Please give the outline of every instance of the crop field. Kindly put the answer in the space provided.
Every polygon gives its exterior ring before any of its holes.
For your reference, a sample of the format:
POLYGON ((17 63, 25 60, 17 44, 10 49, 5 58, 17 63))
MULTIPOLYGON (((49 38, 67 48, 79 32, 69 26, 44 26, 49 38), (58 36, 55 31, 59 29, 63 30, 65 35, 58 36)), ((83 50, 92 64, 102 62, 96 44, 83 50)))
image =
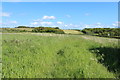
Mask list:
POLYGON ((53 34, 35 33, 27 34, 22 33, 20 34, 18 33, 14 34, 10 33, 12 34, 1 34, 0 35, 2 35, 2 77, 5 78, 119 78, 120 76, 120 67, 119 62, 120 64, 120 56, 119 52, 120 48, 118 44, 118 39, 109 38, 105 38, 93 36, 83 35, 75 35, 57 34, 53 34))
POLYGON ((82 32, 74 30, 62 30, 67 34, 84 34, 82 32))

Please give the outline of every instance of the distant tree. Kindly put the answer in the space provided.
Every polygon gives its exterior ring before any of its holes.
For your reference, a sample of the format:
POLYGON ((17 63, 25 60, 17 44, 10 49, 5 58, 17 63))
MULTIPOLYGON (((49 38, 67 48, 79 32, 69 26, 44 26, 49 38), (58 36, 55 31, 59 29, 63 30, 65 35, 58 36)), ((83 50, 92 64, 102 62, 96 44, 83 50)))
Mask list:
POLYGON ((59 29, 59 27, 55 27, 55 29, 59 29))
POLYGON ((26 26, 17 26, 19 27, 15 27, 18 28, 30 28, 26 26))
POLYGON ((36 32, 45 33, 53 33, 60 34, 64 34, 64 31, 60 29, 57 29, 49 27, 37 27, 33 29, 32 32, 36 32))
POLYGON ((96 35, 103 37, 101 36, 106 37, 114 37, 118 36, 119 38, 120 34, 120 28, 86 28, 81 31, 84 33, 90 35, 95 35, 98 34, 96 35))

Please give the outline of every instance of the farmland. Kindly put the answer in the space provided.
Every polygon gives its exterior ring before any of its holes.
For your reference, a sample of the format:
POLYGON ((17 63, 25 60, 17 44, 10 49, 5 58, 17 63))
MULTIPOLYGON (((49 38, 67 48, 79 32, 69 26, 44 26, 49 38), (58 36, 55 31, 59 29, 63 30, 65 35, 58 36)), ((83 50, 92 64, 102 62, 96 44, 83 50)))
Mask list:
POLYGON ((80 0, 80 1, 65 0, 61 1, 56 0, 52 1, 46 0, 32 0, 3 0, 0 10, 1 10, 0 17, 1 17, 0 24, 0 78, 3 80, 25 79, 23 80, 32 79, 48 79, 53 80, 62 79, 75 80, 86 79, 90 80, 95 79, 95 80, 108 79, 115 79, 120 80, 120 47, 119 43, 120 37, 120 19, 118 15, 120 11, 120 5, 117 0, 113 2, 113 1, 85 1, 80 0))
POLYGON ((0 34, 1 35, 2 35, 2 77, 5 78, 113 78, 117 77, 116 78, 120 76, 120 65, 119 67, 120 59, 120 55, 118 51, 120 48, 118 44, 118 39, 110 38, 105 38, 93 36, 85 35, 73 35, 45 33, 15 33, 17 34, 0 34))

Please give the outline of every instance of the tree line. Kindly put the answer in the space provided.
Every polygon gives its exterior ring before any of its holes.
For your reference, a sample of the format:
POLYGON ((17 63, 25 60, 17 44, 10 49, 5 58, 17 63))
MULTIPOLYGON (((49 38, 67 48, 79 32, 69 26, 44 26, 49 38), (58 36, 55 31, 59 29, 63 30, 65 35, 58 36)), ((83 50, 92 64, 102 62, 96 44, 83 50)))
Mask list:
POLYGON ((120 33, 120 28, 86 28, 81 31, 85 34, 92 35, 94 35, 104 37, 116 37, 117 38, 118 37, 119 39, 120 33))

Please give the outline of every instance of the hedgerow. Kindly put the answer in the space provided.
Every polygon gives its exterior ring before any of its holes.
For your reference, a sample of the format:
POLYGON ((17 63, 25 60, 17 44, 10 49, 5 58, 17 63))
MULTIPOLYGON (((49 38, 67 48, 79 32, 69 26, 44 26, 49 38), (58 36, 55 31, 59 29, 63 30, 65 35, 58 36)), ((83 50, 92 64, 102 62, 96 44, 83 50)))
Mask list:
POLYGON ((32 32, 35 32, 40 33, 38 32, 43 33, 53 33, 60 34, 64 34, 64 31, 60 29, 56 28, 58 29, 55 28, 45 27, 37 27, 33 29, 32 32))

